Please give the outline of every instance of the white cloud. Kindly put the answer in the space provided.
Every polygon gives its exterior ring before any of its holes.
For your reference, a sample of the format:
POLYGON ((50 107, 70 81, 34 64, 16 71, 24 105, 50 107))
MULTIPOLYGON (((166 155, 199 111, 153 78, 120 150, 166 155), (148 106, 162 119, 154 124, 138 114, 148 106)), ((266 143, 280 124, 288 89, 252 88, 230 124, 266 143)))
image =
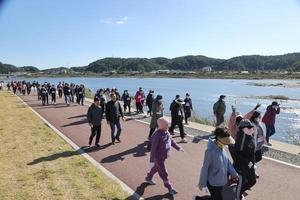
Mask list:
POLYGON ((112 23, 112 19, 110 18, 106 18, 108 19, 101 20, 102 23, 111 24, 112 23))
MULTIPOLYGON (((129 20, 129 17, 127 16, 123 17, 120 17, 119 20, 114 20, 110 18, 108 18, 101 20, 101 23, 112 24, 122 25, 129 20)), ((134 19, 136 18, 131 18, 134 19)))

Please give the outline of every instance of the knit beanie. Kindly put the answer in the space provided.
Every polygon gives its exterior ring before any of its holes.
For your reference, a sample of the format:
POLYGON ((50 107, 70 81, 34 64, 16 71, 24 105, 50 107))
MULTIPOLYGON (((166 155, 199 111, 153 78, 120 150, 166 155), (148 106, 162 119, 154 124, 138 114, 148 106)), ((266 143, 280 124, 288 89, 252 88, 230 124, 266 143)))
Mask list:
POLYGON ((161 129, 162 129, 168 126, 168 120, 166 118, 162 117, 161 117, 157 120, 158 128, 161 129))

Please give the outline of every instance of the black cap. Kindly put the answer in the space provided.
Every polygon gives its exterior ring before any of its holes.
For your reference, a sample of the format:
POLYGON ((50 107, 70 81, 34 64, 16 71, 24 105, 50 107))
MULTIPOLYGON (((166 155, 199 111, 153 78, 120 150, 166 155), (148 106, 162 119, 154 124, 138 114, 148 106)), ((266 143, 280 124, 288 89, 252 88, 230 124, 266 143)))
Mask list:
POLYGON ((226 95, 220 95, 220 99, 222 99, 226 97, 226 95))
POLYGON ((94 102, 100 101, 98 97, 95 97, 94 100, 94 102))

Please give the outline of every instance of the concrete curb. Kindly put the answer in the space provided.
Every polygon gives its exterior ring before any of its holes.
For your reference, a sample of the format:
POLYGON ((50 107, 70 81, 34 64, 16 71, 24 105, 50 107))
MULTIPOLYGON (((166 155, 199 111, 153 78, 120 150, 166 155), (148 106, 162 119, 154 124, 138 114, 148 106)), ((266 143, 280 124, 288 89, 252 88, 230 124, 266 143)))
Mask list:
POLYGON ((77 152, 83 156, 94 165, 98 168, 106 175, 110 178, 116 181, 120 185, 123 190, 135 198, 139 200, 144 200, 144 198, 143 198, 127 185, 119 179, 113 174, 105 168, 99 163, 86 153, 73 142, 57 129, 50 123, 33 109, 17 95, 15 96, 25 105, 36 115, 46 124, 54 131, 63 139, 73 147, 77 152))

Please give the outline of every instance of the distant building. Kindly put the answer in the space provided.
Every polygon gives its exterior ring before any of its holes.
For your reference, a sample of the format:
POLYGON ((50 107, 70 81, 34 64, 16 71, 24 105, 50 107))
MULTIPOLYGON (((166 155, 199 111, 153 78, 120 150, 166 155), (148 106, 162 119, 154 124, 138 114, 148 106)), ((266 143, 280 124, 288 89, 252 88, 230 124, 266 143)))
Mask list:
POLYGON ((135 75, 133 74, 139 74, 141 72, 137 71, 131 71, 131 74, 135 75))
POLYGON ((63 74, 67 73, 67 70, 65 69, 61 69, 57 70, 56 69, 53 73, 52 71, 52 75, 56 75, 63 74))
POLYGON ((241 71, 241 74, 249 74, 249 71, 241 71))
POLYGON ((157 74, 158 72, 159 71, 153 70, 149 73, 152 74, 157 74))
POLYGON ((170 70, 158 70, 157 73, 160 74, 169 74, 170 70))
POLYGON ((203 67, 202 70, 202 72, 211 72, 212 70, 212 68, 210 67, 203 67))

